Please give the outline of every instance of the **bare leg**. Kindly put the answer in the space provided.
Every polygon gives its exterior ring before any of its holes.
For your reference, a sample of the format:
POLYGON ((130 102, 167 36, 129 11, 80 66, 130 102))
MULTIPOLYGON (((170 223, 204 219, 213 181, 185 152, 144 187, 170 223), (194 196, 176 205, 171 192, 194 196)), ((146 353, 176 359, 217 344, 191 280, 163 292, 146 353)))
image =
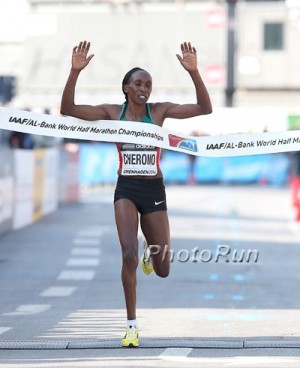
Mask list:
POLYGON ((137 237, 138 229, 138 214, 135 206, 129 199, 120 199, 115 202, 115 219, 122 251, 122 280, 125 298, 127 313, 127 319, 132 320, 136 319, 136 271, 138 264, 138 241, 137 237))
POLYGON ((167 211, 158 211, 147 214, 141 216, 141 227, 144 235, 146 239, 148 245, 159 246, 159 250, 153 247, 154 254, 152 254, 152 258, 154 270, 158 276, 163 277, 168 277, 170 270, 170 237, 169 222, 168 218, 167 211))

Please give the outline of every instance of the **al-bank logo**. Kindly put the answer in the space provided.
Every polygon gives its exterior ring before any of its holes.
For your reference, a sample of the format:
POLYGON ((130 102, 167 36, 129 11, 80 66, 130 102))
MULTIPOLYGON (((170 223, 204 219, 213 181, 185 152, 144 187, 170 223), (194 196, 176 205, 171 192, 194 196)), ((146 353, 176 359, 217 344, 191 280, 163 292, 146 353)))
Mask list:
POLYGON ((198 151, 197 144, 196 140, 189 138, 185 138, 181 137, 171 134, 168 135, 169 139, 169 143, 171 145, 169 146, 176 147, 191 151, 196 152, 198 151))

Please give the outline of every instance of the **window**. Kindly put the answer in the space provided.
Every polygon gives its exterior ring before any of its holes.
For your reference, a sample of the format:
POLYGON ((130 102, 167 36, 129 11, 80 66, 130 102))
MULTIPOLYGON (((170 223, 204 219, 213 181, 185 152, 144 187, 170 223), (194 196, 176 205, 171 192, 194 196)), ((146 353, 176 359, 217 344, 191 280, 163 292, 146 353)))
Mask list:
POLYGON ((264 26, 264 50, 283 50, 284 46, 283 37, 284 39, 284 28, 283 23, 265 23, 264 26))

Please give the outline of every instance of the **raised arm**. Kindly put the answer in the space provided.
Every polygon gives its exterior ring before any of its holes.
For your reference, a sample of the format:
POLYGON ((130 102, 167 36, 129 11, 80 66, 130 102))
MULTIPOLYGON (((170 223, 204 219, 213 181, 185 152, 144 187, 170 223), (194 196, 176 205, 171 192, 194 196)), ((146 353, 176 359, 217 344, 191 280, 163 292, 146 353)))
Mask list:
POLYGON ((195 48, 190 43, 184 42, 186 43, 181 44, 181 49, 182 55, 176 54, 177 57, 183 67, 190 75, 195 87, 196 95, 196 103, 192 104, 172 104, 170 103, 165 112, 165 118, 187 118, 195 116, 200 115, 210 114, 212 111, 212 107, 210 98, 208 92, 204 83, 200 75, 197 64, 197 52, 195 48))
POLYGON ((75 117, 86 120, 91 120, 109 119, 109 115, 106 108, 106 105, 90 106, 92 105, 75 105, 75 90, 78 78, 80 73, 89 63, 94 56, 94 54, 88 55, 90 47, 90 42, 85 41, 78 44, 80 45, 73 47, 72 60, 72 65, 70 73, 63 91, 61 102, 61 106, 60 111, 62 115, 67 115, 75 117))

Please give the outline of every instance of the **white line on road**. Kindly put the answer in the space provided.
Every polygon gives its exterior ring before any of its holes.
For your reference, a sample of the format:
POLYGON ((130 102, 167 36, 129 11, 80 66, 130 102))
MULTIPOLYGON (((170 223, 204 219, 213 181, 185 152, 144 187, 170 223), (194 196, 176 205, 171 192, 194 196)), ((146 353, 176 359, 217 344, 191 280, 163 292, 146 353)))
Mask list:
POLYGON ((0 335, 3 334, 8 331, 12 329, 11 327, 0 327, 0 335))
POLYGON ((167 348, 164 352, 159 355, 160 358, 167 359, 171 357, 174 358, 185 358, 190 354, 193 349, 191 348, 167 348))
POLYGON ((186 363, 193 364, 200 364, 197 366, 211 366, 211 365, 223 367, 232 367, 243 368, 241 367, 249 368, 251 365, 251 368, 263 368, 271 366, 275 368, 281 368, 287 364, 289 364, 288 367, 298 367, 299 360, 298 357, 274 356, 245 356, 223 357, 186 357, 184 350, 194 350, 187 348, 168 348, 161 354, 157 357, 163 360, 169 361, 186 363))
POLYGON ((71 254, 77 256, 99 256, 100 254, 100 249, 94 248, 74 248, 71 250, 71 254))
MULTIPOLYGON (((160 356, 140 355, 134 360, 132 356, 109 356, 85 357, 79 358, 73 357, 54 359, 33 359, 27 358, 19 359, 10 357, 4 360, 7 367, 17 367, 32 368, 33 366, 40 367, 50 367, 54 368, 69 367, 75 368, 90 367, 129 367, 157 367, 161 366, 160 361, 160 356)), ((255 357, 255 359, 245 356, 243 357, 203 357, 187 358, 185 362, 191 365, 199 367, 228 367, 263 368, 272 366, 272 368, 282 368, 284 364, 288 364, 289 368, 299 368, 299 357, 286 357, 282 356, 270 357, 255 357), (237 364, 233 363, 236 358, 237 364), (252 361, 256 361, 253 366, 252 361), (241 363, 242 361, 242 365, 237 365, 241 363)), ((176 361, 176 359, 170 359, 170 361, 176 361)), ((176 366, 170 364, 167 367, 176 366)))
POLYGON ((51 309, 52 306, 50 305, 31 305, 27 304, 29 305, 22 305, 18 306, 14 312, 4 313, 1 315, 31 315, 41 313, 51 309))
POLYGON ((100 356, 94 357, 88 357, 84 356, 79 358, 74 357, 64 358, 40 358, 33 359, 27 358, 20 359, 12 357, 5 359, 1 359, 2 367, 17 368, 34 368, 32 367, 41 368, 81 368, 85 367, 92 368, 101 368, 114 367, 118 368, 123 367, 137 368, 144 367, 159 367, 154 363, 158 363, 157 357, 147 356, 139 356, 135 359, 131 356, 121 357, 117 356, 111 357, 112 356, 104 357, 100 356))
POLYGON ((101 241, 100 239, 96 238, 76 238, 73 240, 73 244, 76 245, 91 245, 89 246, 96 245, 100 245, 101 241))
POLYGON ((107 225, 102 225, 104 226, 92 226, 85 229, 81 230, 77 232, 78 237, 100 237, 105 233, 113 229, 115 227, 107 225))
POLYGON ((60 280, 75 280, 79 281, 80 280, 92 280, 95 276, 95 272, 93 271, 78 270, 76 271, 62 271, 58 277, 57 279, 60 280))
POLYGON ((45 297, 60 297, 69 296, 74 293, 74 291, 78 288, 76 287, 50 287, 44 291, 40 294, 40 296, 45 297))
POLYGON ((289 223, 289 227, 292 232, 299 238, 300 238, 300 227, 298 222, 294 221, 291 220, 289 223))
MULTIPOLYGON (((282 367, 289 363, 290 364, 294 363, 298 362, 299 364, 299 358, 297 357, 274 356, 273 356, 238 356, 234 357, 231 357, 231 361, 229 360, 227 364, 228 367, 235 367, 242 368, 243 366, 248 367, 251 365, 251 367, 265 367, 269 366, 276 367, 282 367)), ((288 366, 291 367, 290 365, 288 366)))
POLYGON ((69 266, 85 266, 89 267, 98 266, 99 264, 99 260, 96 258, 71 258, 67 261, 66 265, 69 266))

